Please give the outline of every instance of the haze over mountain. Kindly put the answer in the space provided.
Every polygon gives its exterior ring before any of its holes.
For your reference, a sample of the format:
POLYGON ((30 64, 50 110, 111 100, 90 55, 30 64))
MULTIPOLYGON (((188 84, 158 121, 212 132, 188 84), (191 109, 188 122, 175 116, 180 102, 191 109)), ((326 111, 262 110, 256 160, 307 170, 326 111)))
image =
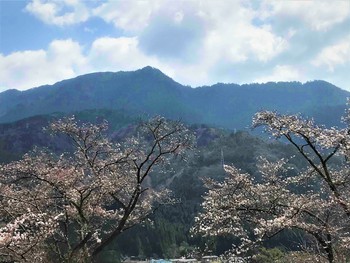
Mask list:
POLYGON ((47 85, 24 91, 10 90, 0 93, 0 122, 10 122, 37 115, 49 114, 55 112, 69 113, 89 109, 107 109, 118 110, 134 116, 144 115, 149 116, 158 114, 174 119, 179 119, 188 123, 202 123, 230 129, 243 129, 249 126, 252 116, 255 112, 263 109, 276 110, 280 112, 293 113, 299 112, 306 116, 311 116, 328 125, 337 124, 340 117, 344 111, 346 100, 350 93, 324 81, 312 81, 303 84, 299 82, 271 82, 264 84, 246 84, 242 85, 218 83, 214 85, 195 88, 181 85, 164 74, 160 70, 150 67, 146 67, 136 71, 126 72, 105 72, 83 75, 72 79, 64 80, 53 85, 47 85))

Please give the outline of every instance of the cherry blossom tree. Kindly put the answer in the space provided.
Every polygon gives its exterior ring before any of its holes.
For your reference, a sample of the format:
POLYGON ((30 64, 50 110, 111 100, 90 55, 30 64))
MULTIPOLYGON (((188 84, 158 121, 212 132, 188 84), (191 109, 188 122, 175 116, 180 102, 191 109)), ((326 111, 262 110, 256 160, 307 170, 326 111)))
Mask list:
POLYGON ((181 123, 167 121, 163 118, 157 117, 140 125, 135 137, 130 138, 123 144, 113 143, 105 134, 108 126, 106 122, 99 125, 87 124, 80 124, 72 117, 53 122, 49 128, 50 132, 67 135, 74 147, 74 152, 58 156, 46 150, 36 150, 23 156, 21 160, 0 166, 0 259, 4 262, 97 262, 99 253, 124 231, 144 221, 159 205, 173 202, 168 189, 154 189, 146 180, 155 168, 161 169, 162 165, 167 164, 173 156, 184 156, 185 152, 193 146, 193 137, 181 123))
POLYGON ((314 242, 313 253, 320 255, 330 262, 345 262, 344 257, 349 256, 350 246, 350 174, 349 170, 350 144, 349 125, 350 115, 349 110, 343 120, 348 124, 348 128, 341 129, 335 128, 327 128, 315 124, 313 120, 304 119, 297 115, 282 115, 269 111, 263 111, 255 114, 253 121, 253 127, 263 126, 267 132, 275 138, 289 142, 306 161, 308 167, 305 171, 296 173, 292 171, 293 167, 288 165, 288 160, 270 161, 264 158, 260 159, 257 166, 262 176, 261 180, 255 179, 250 175, 232 166, 224 166, 228 177, 222 182, 217 182, 211 179, 205 181, 208 191, 202 204, 203 210, 196 219, 194 231, 203 235, 222 235, 229 234, 239 237, 241 242, 228 253, 243 254, 260 242, 274 236, 287 229, 297 230, 314 242))

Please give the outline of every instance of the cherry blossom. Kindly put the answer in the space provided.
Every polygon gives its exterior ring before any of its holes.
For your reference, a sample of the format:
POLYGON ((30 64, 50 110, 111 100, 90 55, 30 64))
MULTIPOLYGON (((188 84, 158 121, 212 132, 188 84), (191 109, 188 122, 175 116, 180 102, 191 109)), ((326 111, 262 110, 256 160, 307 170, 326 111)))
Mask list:
MULTIPOLYGON (((283 115, 269 111, 263 111, 255 114, 253 121, 253 127, 264 127, 266 132, 275 138, 287 141, 296 148, 297 152, 306 160, 308 167, 305 171, 298 173, 292 171, 288 164, 288 160, 270 161, 265 158, 261 158, 258 163, 257 168, 261 174, 261 181, 255 181, 253 177, 232 166, 224 166, 228 177, 222 182, 217 182, 211 179, 204 181, 208 190, 202 204, 203 211, 198 215, 193 231, 205 236, 212 235, 224 235, 229 234, 240 238, 241 242, 235 246, 229 253, 244 254, 264 240, 272 237, 287 229, 294 229, 302 232, 304 237, 314 241, 315 247, 313 251, 331 262, 338 262, 345 256, 349 256, 350 224, 350 188, 349 157, 350 141, 349 128, 340 129, 335 127, 327 128, 318 125, 311 119, 305 119, 298 115, 283 115)), ((349 125, 350 111, 347 111, 344 119, 349 125)))
POLYGON ((96 262, 100 252, 121 233, 142 222, 160 205, 173 202, 167 189, 157 189, 146 183, 146 178, 150 176, 155 168, 159 169, 170 161, 172 156, 184 156, 187 150, 193 147, 193 137, 182 124, 168 121, 161 117, 157 117, 140 125, 136 136, 120 144, 112 142, 105 134, 109 125, 105 122, 99 125, 89 124, 79 124, 73 116, 53 122, 47 129, 51 132, 67 136, 72 143, 74 151, 65 153, 59 156, 49 151, 36 149, 19 160, 0 167, 0 257, 9 261, 58 262, 96 262))

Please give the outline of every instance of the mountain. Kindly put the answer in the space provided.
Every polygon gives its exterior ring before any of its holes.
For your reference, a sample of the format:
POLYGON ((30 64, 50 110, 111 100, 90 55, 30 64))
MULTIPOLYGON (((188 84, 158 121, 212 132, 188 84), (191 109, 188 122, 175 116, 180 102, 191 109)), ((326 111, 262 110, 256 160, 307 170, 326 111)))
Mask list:
MULTIPOLYGON (((26 118, 16 121, 8 123, 0 123, 0 163, 6 163, 18 159, 24 154, 30 151, 35 147, 43 148, 47 148, 56 153, 70 149, 71 145, 68 141, 59 136, 52 137, 49 131, 46 129, 53 120, 65 117, 65 113, 51 113, 53 114, 42 115, 38 115, 26 118)), ((86 123, 86 122, 99 123, 106 119, 109 125, 108 134, 112 139, 117 141, 123 139, 128 136, 130 132, 137 124, 140 120, 128 115, 121 111, 115 110, 100 110, 95 109, 91 110, 85 110, 73 113, 78 121, 86 123)))
POLYGON ((231 129, 243 129, 250 125, 252 114, 262 109, 276 110, 282 112, 294 113, 299 112, 307 116, 315 116, 321 122, 325 119, 333 123, 344 111, 346 100, 350 93, 324 81, 314 81, 305 83, 295 82, 271 82, 264 84, 247 84, 243 85, 218 83, 212 86, 193 88, 179 84, 158 70, 149 66, 139 70, 128 72, 113 72, 93 73, 62 81, 52 85, 47 85, 24 91, 10 90, 0 93, 0 122, 4 123, 22 119, 26 117, 57 112, 67 113, 89 109, 110 109, 123 111, 134 116, 146 116, 159 114, 171 118, 180 119, 188 123, 203 123, 231 129), (333 112, 332 119, 325 113, 333 112))

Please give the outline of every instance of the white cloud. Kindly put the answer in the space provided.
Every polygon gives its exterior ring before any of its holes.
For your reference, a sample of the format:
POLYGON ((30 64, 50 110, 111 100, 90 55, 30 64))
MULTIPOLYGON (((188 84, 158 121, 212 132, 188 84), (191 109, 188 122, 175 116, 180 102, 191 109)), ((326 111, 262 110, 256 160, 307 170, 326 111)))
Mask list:
POLYGON ((6 56, 0 54, 0 87, 9 88, 15 88, 21 90, 47 84, 53 84, 58 81, 76 76, 82 74, 99 71, 106 71, 135 70, 150 65, 161 69, 164 73, 185 84, 204 84, 208 82, 209 78, 207 65, 202 64, 201 69, 196 65, 186 65, 177 62, 171 63, 165 63, 156 57, 146 55, 140 51, 137 37, 122 37, 118 38, 104 37, 95 40, 89 49, 84 52, 82 46, 78 43, 71 40, 56 40, 50 43, 46 50, 31 50, 13 53, 6 56), (196 78, 192 79, 195 74, 196 78))
POLYGON ((174 18, 174 20, 176 24, 181 24, 182 20, 183 22, 184 17, 184 13, 181 11, 177 12, 176 11, 174 18))
POLYGON ((157 0, 151 0, 147 1, 143 0, 135 1, 110 0, 97 7, 93 11, 93 15, 100 17, 109 23, 113 23, 117 27, 126 30, 141 30, 147 27, 149 20, 151 16, 159 7, 161 1, 157 0))
POLYGON ((320 67, 323 66, 327 66, 329 71, 333 72, 337 66, 343 65, 348 62, 350 62, 350 36, 333 45, 324 48, 316 57, 311 63, 316 66, 320 67))
POLYGON ((16 52, 6 56, 0 54, 0 87, 14 88, 22 90, 45 84, 52 84, 60 80, 76 76, 83 73, 87 69, 86 60, 82 54, 82 50, 79 44, 70 40, 54 40, 49 46, 47 50, 40 50, 16 52))
POLYGON ((198 15, 205 21, 206 27, 206 35, 203 41, 203 48, 202 52, 207 60, 212 60, 212 64, 221 63, 232 63, 233 66, 242 63, 250 63, 253 61, 259 63, 265 63, 273 59, 288 48, 288 42, 283 36, 279 36, 274 33, 269 25, 256 25, 252 22, 257 16, 257 12, 248 5, 244 5, 239 1, 206 1, 198 6, 198 15))
MULTIPOLYGON (((135 1, 120 1, 110 0, 94 9, 93 14, 104 19, 107 23, 113 23, 116 27, 135 34, 142 32, 142 39, 148 39, 147 34, 153 34, 148 37, 153 39, 155 33, 158 38, 154 41, 159 42, 159 52, 165 52, 168 44, 165 40, 175 38, 173 29, 177 28, 175 33, 179 34, 179 39, 186 35, 189 30, 193 30, 194 36, 190 41, 194 41, 197 50, 200 49, 207 55, 218 60, 223 58, 235 63, 245 61, 251 59, 264 62, 268 61, 276 56, 286 49, 288 45, 284 37, 275 35, 269 26, 256 26, 252 24, 252 20, 257 16, 256 12, 249 6, 240 1, 226 1, 222 0, 214 1, 171 1, 167 0, 135 1), (204 26, 205 34, 196 34, 199 28, 204 26), (159 17, 168 17, 170 20, 161 19, 159 17), (163 27, 170 27, 168 33, 163 27), (157 35, 157 31, 161 31, 162 36, 157 35), (199 42, 194 38, 198 38, 199 42)), ((178 43, 179 48, 188 48, 189 44, 184 44, 178 43)), ((178 57, 181 52, 174 50, 174 55, 178 57)), ((139 44, 151 45, 148 40, 139 44)), ((188 56, 188 52, 183 52, 183 56, 188 56)), ((147 50, 151 48, 146 47, 147 50)))
POLYGON ((104 37, 95 40, 89 50, 84 53, 81 45, 69 39, 65 40, 56 40, 52 41, 46 50, 32 50, 13 53, 5 56, 0 53, 0 87, 9 88, 14 88, 22 90, 45 84, 52 84, 58 81, 94 71, 108 71, 135 70, 150 65, 161 68, 166 72, 169 71, 168 66, 164 65, 154 57, 144 55, 138 48, 138 41, 136 37, 129 38, 125 37, 118 38, 104 37))
POLYGON ((7 56, 0 55, 0 87, 12 88, 21 89, 27 89, 38 84, 42 84, 42 82, 49 81, 49 79, 41 74, 42 67, 37 67, 37 65, 41 65, 45 64, 46 58, 46 52, 43 50, 39 50, 35 51, 30 51, 16 52, 11 54, 7 56))
MULTIPOLYGON (((275 35, 269 26, 256 26, 251 22, 257 15, 255 10, 239 1, 168 1, 164 0, 136 1, 123 1, 109 0, 88 11, 86 5, 78 0, 33 0, 28 4, 26 9, 34 14, 46 23, 58 25, 67 25, 84 21, 88 19, 89 15, 99 17, 109 23, 113 23, 117 27, 137 36, 142 33, 142 45, 152 45, 150 38, 159 37, 155 42, 160 42, 157 46, 161 56, 172 51, 180 59, 188 60, 184 56, 182 59, 179 55, 188 56, 188 52, 184 52, 174 49, 169 50, 165 47, 169 44, 166 39, 176 39, 180 48, 191 49, 195 46, 197 50, 204 52, 210 57, 216 60, 225 59, 233 63, 246 61, 251 59, 263 62, 269 61, 285 50, 289 46, 283 36, 275 35), (194 43, 184 44, 186 35, 188 37, 191 30, 194 34, 190 41, 194 43), (172 18, 170 22, 158 17, 167 17, 172 18), (170 34, 179 34, 179 38, 170 34), (158 23, 168 23, 163 26, 158 23), (170 28, 167 33, 166 26, 170 28), (162 34, 161 38, 156 34, 162 34), (68 6, 71 10, 67 11, 68 6)), ((144 48, 151 51, 150 47, 144 48)), ((194 50, 189 50, 192 55, 194 50)))
POLYGON ((298 69, 292 66, 288 65, 276 65, 273 69, 270 75, 258 77, 254 82, 263 83, 269 82, 271 81, 275 82, 276 81, 304 81, 304 77, 298 69))
POLYGON ((93 69, 103 71, 108 70, 112 70, 116 71, 121 70, 134 70, 148 65, 159 66, 160 64, 156 58, 150 57, 145 55, 139 50, 137 37, 122 37, 118 38, 104 37, 105 38, 100 38, 94 41, 88 56, 90 64, 95 68, 93 69))
POLYGON ((84 71, 85 67, 87 67, 88 60, 84 57, 82 48, 79 43, 73 41, 69 39, 67 40, 56 40, 51 43, 47 51, 47 58, 48 62, 53 64, 56 69, 56 74, 61 75, 65 75, 71 77, 84 71))
POLYGON ((318 31, 325 31, 344 21, 349 18, 350 14, 350 1, 346 0, 338 0, 330 1, 326 0, 300 1, 273 1, 265 0, 265 9, 261 14, 266 18, 270 17, 274 17, 282 21, 287 18, 292 18, 303 21, 304 25, 306 25, 313 30, 318 31))
POLYGON ((86 21, 89 17, 89 11, 87 7, 79 0, 50 0, 52 1, 44 0, 31 0, 33 1, 27 4, 25 10, 31 13, 46 24, 51 24, 59 26, 65 26, 74 24, 86 21))
POLYGON ((92 17, 97 17, 119 29, 101 37, 103 23, 94 20, 82 25, 81 30, 87 32, 94 32, 100 36, 96 39, 89 39, 90 43, 78 43, 71 40, 54 41, 44 50, 29 50, 0 56, 1 80, 0 86, 22 88, 51 83, 66 78, 93 71, 108 71, 133 70, 149 65, 157 67, 181 83, 195 86, 215 83, 220 81, 242 83, 257 81, 281 81, 331 78, 337 80, 339 85, 341 77, 334 76, 344 74, 349 63, 350 38, 340 39, 349 34, 346 25, 350 25, 350 1, 269 1, 261 2, 257 1, 197 0, 141 0, 135 1, 113 0, 95 1, 73 0, 32 0, 25 9, 49 25, 66 26, 81 23, 92 17), (343 71, 338 71, 341 64, 343 71))
POLYGON ((136 70, 149 65, 161 69, 162 72, 182 83, 189 84, 208 83, 208 78, 206 65, 187 65, 177 61, 164 61, 158 57, 144 54, 140 49, 139 45, 139 41, 137 37, 122 37, 118 38, 104 37, 105 38, 100 38, 94 41, 87 57, 91 66, 96 71, 118 71, 122 70, 127 71, 132 70, 136 70), (194 80, 193 76, 197 76, 194 80))

